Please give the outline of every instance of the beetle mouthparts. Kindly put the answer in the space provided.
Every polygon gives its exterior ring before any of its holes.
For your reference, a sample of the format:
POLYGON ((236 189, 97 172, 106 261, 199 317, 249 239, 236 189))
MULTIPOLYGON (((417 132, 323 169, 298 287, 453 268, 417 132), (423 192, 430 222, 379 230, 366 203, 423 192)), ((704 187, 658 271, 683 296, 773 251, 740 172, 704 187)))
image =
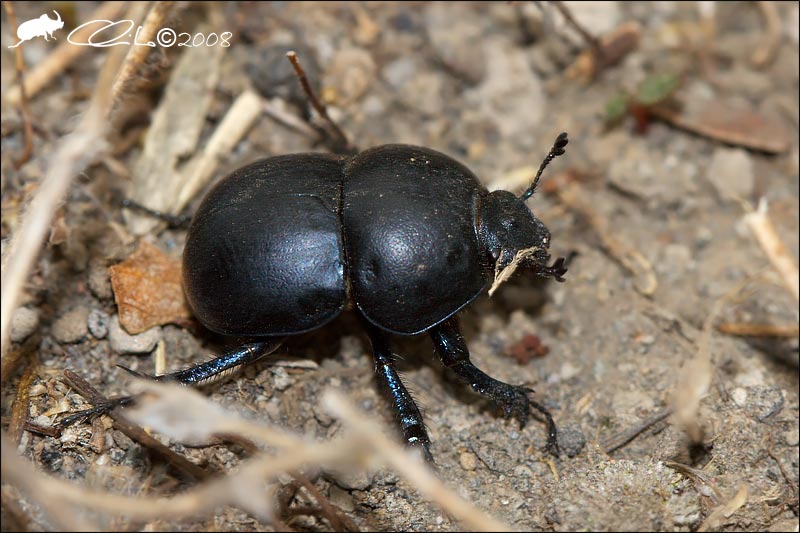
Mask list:
POLYGON ((566 280, 562 276, 569 270, 565 265, 566 258, 560 256, 553 264, 552 266, 547 266, 539 267, 538 273, 543 276, 549 276, 553 277, 556 281, 560 282, 564 282, 566 280))

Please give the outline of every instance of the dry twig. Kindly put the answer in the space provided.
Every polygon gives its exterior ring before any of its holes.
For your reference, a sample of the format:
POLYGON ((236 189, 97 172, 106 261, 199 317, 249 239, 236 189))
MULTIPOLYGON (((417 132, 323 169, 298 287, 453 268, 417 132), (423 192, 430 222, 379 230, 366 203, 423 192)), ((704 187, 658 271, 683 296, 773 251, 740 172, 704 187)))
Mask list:
MULTIPOLYGON (((129 50, 119 74, 111 90, 112 101, 117 101, 120 95, 130 89, 139 72, 139 68, 144 62, 153 48, 149 46, 130 46, 129 50)), ((139 35, 139 42, 150 42, 154 40, 158 32, 174 7, 175 2, 169 1, 157 1, 144 18, 139 35)), ((137 12, 130 18, 134 20, 140 20, 144 14, 143 10, 147 4, 143 3, 137 5, 137 12)))
POLYGON ((339 153, 355 153, 355 147, 351 144, 343 131, 329 116, 326 106, 317 98, 297 57, 295 51, 289 51, 286 55, 290 61, 300 82, 304 92, 309 101, 317 113, 326 125, 325 131, 329 133, 331 137, 333 151, 339 153))
POLYGON ((129 414, 133 420, 184 442, 211 439, 214 435, 234 433, 280 449, 280 455, 260 454, 242 463, 234 473, 218 479, 212 479, 173 497, 130 497, 89 489, 73 483, 47 476, 35 470, 28 462, 17 456, 13 445, 2 435, 2 474, 4 480, 15 485, 37 503, 50 509, 68 509, 73 515, 79 508, 124 515, 133 520, 181 518, 207 513, 222 505, 234 505, 263 519, 274 521, 268 502, 264 497, 264 482, 282 473, 295 471, 306 465, 351 464, 356 457, 363 461, 378 457, 404 475, 417 489, 474 529, 497 531, 507 530, 507 526, 492 519, 451 492, 417 459, 385 436, 383 428, 377 426, 340 396, 333 394, 324 395, 324 403, 353 430, 353 435, 333 442, 316 443, 291 435, 280 429, 246 421, 212 403, 196 392, 180 385, 142 382, 141 386, 160 398, 154 401, 146 396, 129 414))
POLYGON ((341 419, 345 427, 369 444, 370 449, 409 481, 423 495, 442 506, 445 510, 457 518, 464 521, 465 525, 472 529, 482 531, 510 531, 509 526, 493 518, 474 507, 447 488, 423 463, 420 458, 414 456, 385 436, 382 431, 378 431, 365 415, 359 412, 337 392, 330 390, 323 394, 322 402, 331 414, 341 419))
MULTIPOLYGON (((60 44, 57 48, 47 55, 45 59, 29 72, 25 78, 25 91, 28 97, 32 98, 53 79, 59 75, 92 47, 86 46, 77 46, 65 41, 60 44)), ((108 1, 102 4, 89 16, 88 20, 100 20, 117 19, 126 4, 122 2, 108 1)), ((90 35, 97 30, 96 26, 88 25, 73 34, 74 42, 85 42, 90 35)), ((20 85, 10 88, 5 96, 7 102, 12 105, 16 105, 21 101, 22 93, 20 85)))
POLYGON ((3 529, 7 531, 28 531, 33 529, 33 524, 31 519, 19 503, 19 498, 12 494, 13 488, 8 486, 3 486, 0 490, 0 495, 2 499, 2 508, 4 512, 4 517, 8 520, 3 522, 3 529))
POLYGON ((74 177, 87 167, 103 149, 109 111, 111 107, 110 88, 123 56, 119 46, 112 49, 100 74, 94 95, 86 112, 75 130, 61 140, 48 164, 46 175, 29 206, 20 225, 14 234, 8 252, 9 261, 2 273, 2 303, 0 311, 0 349, 4 353, 7 347, 12 312, 16 306, 20 292, 48 231, 57 206, 62 201, 74 177))
POLYGON ((27 363, 27 359, 33 355, 39 346, 41 339, 41 335, 35 334, 30 337, 20 346, 16 349, 10 351, 4 355, 1 361, 0 372, 0 383, 4 384, 17 370, 19 365, 27 363))
POLYGON ((722 518, 730 518, 733 514, 747 502, 748 491, 746 484, 740 484, 736 494, 725 502, 714 509, 698 528, 698 532, 703 532, 718 529, 723 522, 722 518))
POLYGON ((628 428, 615 434, 603 441, 601 446, 606 454, 610 454, 626 445, 632 441, 638 436, 649 428, 664 420, 672 414, 672 408, 667 408, 655 414, 628 428))
POLYGON ((551 2, 561 14, 567 23, 576 30, 591 48, 598 64, 603 64, 603 49, 598 38, 593 35, 579 23, 573 16, 571 12, 563 2, 558 0, 552 0, 551 2))
POLYGON ((765 440, 765 451, 769 456, 778 466, 784 479, 794 494, 794 499, 798 500, 798 486, 797 481, 793 480, 783 464, 776 455, 773 449, 773 443, 771 433, 767 433, 765 440))
POLYGON ((770 64, 777 52, 779 47, 782 34, 781 27, 781 21, 776 2, 763 0, 756 3, 764 19, 765 27, 765 33, 761 43, 756 47, 751 56, 751 62, 754 67, 758 68, 762 68, 770 64))
POLYGON ((578 184, 574 182, 565 187, 558 188, 556 192, 560 201, 570 209, 584 217, 599 238, 604 249, 619 263, 635 277, 635 287, 642 294, 649 297, 656 293, 658 282, 652 264, 637 250, 608 230, 607 224, 582 196, 578 184))
POLYGON ((13 404, 12 409, 11 420, 9 424, 8 432, 11 439, 14 443, 19 443, 23 431, 28 417, 30 400, 29 391, 34 378, 36 377, 35 372, 37 366, 35 363, 29 365, 25 370, 17 385, 16 397, 13 404))
POLYGON ((170 208, 170 212, 177 213, 182 211, 192 198, 206 186, 216 170, 220 157, 231 152, 256 121, 262 112, 262 98, 254 92, 248 90, 239 95, 217 127, 201 152, 195 155, 186 166, 186 170, 182 175, 181 184, 175 204, 170 208))
POLYGON ((759 203, 758 208, 754 210, 748 206, 744 207, 749 211, 744 218, 745 222, 751 229, 757 241, 778 273, 795 301, 800 302, 800 276, 797 265, 788 249, 779 237, 774 225, 767 215, 767 202, 763 197, 759 203))
MULTIPOLYGON (((124 93, 118 92, 115 100, 112 96, 112 88, 120 73, 136 68, 125 61, 141 61, 142 55, 130 54, 125 58, 124 47, 112 47, 101 70, 89 106, 75 130, 61 140, 48 164, 46 174, 35 196, 31 202, 18 229, 14 234, 7 253, 10 259, 2 273, 2 303, 0 307, 0 352, 4 354, 8 345, 11 314, 17 303, 20 292, 42 244, 57 207, 64 197, 74 177, 86 168, 106 148, 105 139, 109 124, 110 113, 124 93)), ((116 14, 119 5, 115 3, 101 6, 116 14)), ((64 43, 71 49, 85 48, 64 43)), ((133 11, 138 9, 134 4, 133 11)))
MULTIPOLYGON (((127 436, 149 449, 168 463, 184 474, 195 480, 204 480, 210 476, 210 472, 194 464, 172 450, 150 435, 142 428, 131 422, 121 413, 120 408, 112 409, 108 414, 114 421, 115 426, 127 436)), ((92 404, 97 405, 107 404, 110 400, 102 395, 84 379, 70 370, 65 370, 64 376, 69 384, 92 404)))
MULTIPOLYGON (((24 126, 24 147, 23 152, 14 162, 15 169, 19 169, 23 164, 29 160, 33 150, 33 129, 30 112, 29 103, 24 81, 25 77, 25 66, 22 48, 17 47, 14 52, 15 56, 15 67, 18 85, 21 89, 19 102, 24 126)), ((2 3, 9 17, 9 28, 12 35, 16 36, 18 26, 12 2, 8 1, 2 3)))
POLYGON ((322 516, 326 519, 335 531, 347 531, 356 532, 360 531, 357 525, 330 502, 305 476, 295 473, 294 476, 299 485, 306 489, 313 498, 318 502, 322 516))
POLYGON ((800 333, 800 326, 796 324, 784 324, 780 325, 756 323, 722 323, 717 325, 717 330, 726 334, 738 336, 767 337, 781 337, 790 338, 797 337, 800 333))

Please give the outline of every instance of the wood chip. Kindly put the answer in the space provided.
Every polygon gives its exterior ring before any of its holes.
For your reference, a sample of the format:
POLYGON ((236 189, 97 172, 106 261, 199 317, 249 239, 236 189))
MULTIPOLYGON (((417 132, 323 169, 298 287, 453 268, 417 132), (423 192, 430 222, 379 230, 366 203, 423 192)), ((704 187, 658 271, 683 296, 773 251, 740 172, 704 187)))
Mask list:
POLYGON ((748 493, 746 484, 740 484, 736 495, 725 503, 716 508, 699 527, 697 531, 701 532, 718 529, 724 523, 722 519, 730 517, 747 502, 747 497, 748 493))
POLYGON ((165 254, 155 246, 146 241, 142 241, 137 251, 122 262, 108 268, 112 285, 119 311, 120 323, 130 334, 138 334, 154 326, 170 323, 185 323, 191 315, 183 293, 181 278, 181 266, 179 261, 165 254))
MULTIPOLYGON (((138 203, 156 211, 177 214, 175 202, 183 185, 184 178, 178 166, 184 159, 194 154, 206 121, 206 116, 213 99, 213 93, 218 81, 221 62, 225 48, 219 47, 185 48, 177 63, 145 137, 142 154, 133 166, 133 180, 130 198, 138 203)), ((133 233, 140 235, 150 232, 159 222, 151 217, 140 215, 127 210, 125 214, 129 227, 133 233)))

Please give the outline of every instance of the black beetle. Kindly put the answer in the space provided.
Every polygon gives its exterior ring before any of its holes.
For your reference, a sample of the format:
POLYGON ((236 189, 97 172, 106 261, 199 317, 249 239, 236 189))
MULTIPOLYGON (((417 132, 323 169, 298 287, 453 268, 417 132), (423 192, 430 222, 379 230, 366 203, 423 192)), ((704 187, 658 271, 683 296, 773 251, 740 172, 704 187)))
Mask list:
POLYGON ((197 319, 210 330, 227 336, 250 337, 250 342, 233 351, 187 369, 156 377, 189 384, 204 383, 234 368, 254 361, 276 350, 284 337, 318 329, 352 305, 359 311, 372 344, 377 372, 388 386, 408 444, 419 446, 430 460, 429 441, 421 415, 395 369, 388 334, 413 335, 428 331, 441 361, 480 394, 486 395, 525 424, 531 406, 544 413, 549 426, 548 447, 556 451, 556 426, 547 410, 528 396, 532 390, 494 380, 472 364, 455 314, 479 295, 505 268, 520 266, 562 282, 566 269, 563 257, 548 267, 550 232, 525 205, 546 165, 564 151, 568 137, 562 132, 543 161, 531 186, 519 198, 506 191, 488 192, 468 168, 444 154, 423 147, 395 144, 375 147, 351 157, 319 153, 308 153, 271 157, 240 168, 219 182, 204 198, 189 227, 183 258, 184 291, 197 319))

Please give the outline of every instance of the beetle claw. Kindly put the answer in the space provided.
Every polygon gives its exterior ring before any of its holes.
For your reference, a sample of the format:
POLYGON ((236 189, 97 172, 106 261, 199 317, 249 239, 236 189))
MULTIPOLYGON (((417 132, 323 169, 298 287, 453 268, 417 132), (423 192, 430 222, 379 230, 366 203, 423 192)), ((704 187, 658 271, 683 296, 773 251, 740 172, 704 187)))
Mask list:
POLYGON ((157 381, 161 381, 163 377, 148 374, 133 370, 123 365, 117 364, 116 366, 120 368, 130 374, 136 377, 149 380, 157 381))
POLYGON ((550 266, 543 266, 538 269, 540 275, 553 277, 557 282, 565 282, 564 276, 568 270, 566 263, 567 259, 564 257, 560 257, 550 266))

